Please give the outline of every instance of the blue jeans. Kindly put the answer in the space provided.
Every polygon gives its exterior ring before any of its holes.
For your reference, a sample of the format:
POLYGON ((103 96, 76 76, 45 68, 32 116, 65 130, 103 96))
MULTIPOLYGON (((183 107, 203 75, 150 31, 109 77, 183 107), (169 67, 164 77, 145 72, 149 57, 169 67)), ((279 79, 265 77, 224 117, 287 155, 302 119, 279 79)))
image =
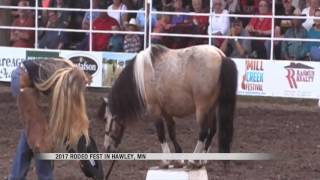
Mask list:
MULTIPOLYGON (((25 180, 28 172, 31 161, 34 155, 27 142, 27 138, 26 133, 27 132, 23 131, 20 137, 19 143, 17 148, 16 155, 14 160, 13 165, 9 179, 10 180, 25 180)), ((36 170, 38 178, 38 180, 52 180, 53 178, 53 161, 43 160, 35 160, 36 170)), ((13 96, 17 97, 19 95, 20 91, 20 69, 18 68, 13 71, 11 81, 11 88, 13 96)))

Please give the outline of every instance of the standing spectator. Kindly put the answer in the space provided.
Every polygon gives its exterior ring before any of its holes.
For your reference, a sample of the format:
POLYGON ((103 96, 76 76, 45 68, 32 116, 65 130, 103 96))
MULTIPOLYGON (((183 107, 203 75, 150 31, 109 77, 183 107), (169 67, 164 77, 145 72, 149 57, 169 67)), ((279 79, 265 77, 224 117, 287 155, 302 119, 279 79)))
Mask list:
MULTIPOLYGON (((211 18, 211 23, 210 21, 208 29, 208 34, 210 34, 210 31, 212 35, 226 35, 229 29, 230 25, 230 20, 228 16, 224 16, 222 15, 227 15, 229 14, 227 10, 223 9, 224 5, 222 0, 214 0, 214 10, 213 14, 211 18)), ((222 39, 214 38, 213 39, 213 44, 219 48, 223 40, 222 39)))
MULTIPOLYGON (((33 48, 34 46, 34 38, 35 38, 34 34, 34 30, 18 30, 12 29, 11 32, 10 37, 11 43, 13 47, 18 47, 33 48)), ((32 12, 28 10, 19 9, 18 12, 18 16, 14 21, 12 25, 12 26, 25 27, 34 27, 35 23, 34 22, 34 17, 32 16, 32 12)), ((29 6, 29 2, 23 0, 18 3, 18 6, 22 7, 25 6, 29 6)))
MULTIPOLYGON (((66 48, 69 42, 69 38, 67 32, 59 31, 45 31, 40 40, 39 41, 39 48, 59 49, 66 48)), ((48 16, 49 19, 47 25, 48 28, 62 28, 66 25, 62 22, 60 22, 60 18, 58 16, 58 12, 56 11, 49 11, 48 16)))
POLYGON ((310 6, 307 6, 307 8, 303 9, 302 14, 303 14, 307 15, 307 19, 306 20, 303 24, 303 25, 305 29, 310 30, 310 29, 314 23, 314 20, 311 18, 310 17, 315 15, 315 11, 319 8, 319 0, 310 0, 310 6))
MULTIPOLYGON (((99 16, 93 23, 93 29, 96 30, 112 30, 113 26, 119 26, 119 23, 113 18, 109 16, 107 12, 101 12, 99 16)), ((92 37, 92 47, 94 51, 106 51, 109 44, 109 41, 112 36, 112 34, 108 33, 94 33, 92 37)))
MULTIPOLYGON (((124 37, 124 41, 123 46, 124 52, 131 53, 136 53, 140 51, 142 47, 142 44, 140 36, 137 34, 126 34, 124 37)), ((134 18, 132 18, 126 28, 127 31, 138 31, 138 27, 134 18)))
POLYGON ((126 4, 122 3, 122 0, 114 0, 112 4, 107 8, 108 13, 108 17, 109 16, 113 18, 117 21, 121 28, 122 27, 128 23, 128 14, 125 12, 117 12, 112 10, 127 10, 126 4))
MULTIPOLYGON (((111 38, 109 42, 109 45, 108 50, 114 52, 123 52, 123 46, 124 40, 122 39, 124 39, 123 35, 118 33, 114 33, 111 38)), ((112 30, 116 31, 120 31, 120 27, 118 26, 114 26, 113 25, 112 30)))
MULTIPOLYGON (((246 27, 247 31, 249 32, 251 36, 258 37, 271 37, 272 19, 270 18, 255 18, 255 17, 251 19, 249 23, 246 27)), ((270 57, 270 41, 268 40, 253 40, 252 43, 252 50, 255 51, 256 57, 257 58, 266 59, 270 57)), ((266 0, 260 0, 259 5, 259 15, 271 15, 269 2, 266 0)))
MULTIPOLYGON (((227 56, 238 58, 248 58, 251 52, 251 40, 247 39, 239 39, 235 37, 231 39, 224 39, 224 40, 220 48, 221 50, 227 54, 227 56)), ((231 36, 249 36, 249 34, 243 26, 243 23, 241 19, 237 18, 232 22, 232 26, 230 30, 228 35, 231 36)))
MULTIPOLYGON (((282 41, 281 46, 281 51, 282 59, 287 60, 304 60, 305 58, 306 53, 305 50, 305 42, 301 41, 282 41)), ((302 19, 292 19, 292 27, 289 28, 284 35, 285 38, 301 38, 303 39, 307 37, 307 33, 306 29, 302 26, 302 19)), ((298 15, 299 17, 299 14, 295 14, 298 15)))
MULTIPOLYGON (((308 42, 306 48, 307 54, 311 60, 316 61, 320 61, 320 42, 308 42)), ((313 39, 320 39, 320 19, 316 19, 314 20, 314 24, 312 27, 308 32, 308 38, 313 39)), ((314 14, 315 17, 320 18, 320 9, 317 9, 314 14)))

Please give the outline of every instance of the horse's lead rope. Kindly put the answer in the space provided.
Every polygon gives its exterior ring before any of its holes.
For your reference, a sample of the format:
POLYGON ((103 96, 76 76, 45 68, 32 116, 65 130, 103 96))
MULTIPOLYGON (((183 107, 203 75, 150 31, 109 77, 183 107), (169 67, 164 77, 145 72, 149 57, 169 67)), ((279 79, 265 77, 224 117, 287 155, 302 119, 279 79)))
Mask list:
POLYGON ((116 161, 114 160, 113 159, 110 167, 105 177, 105 180, 109 180, 108 179, 110 175, 114 165, 116 161))

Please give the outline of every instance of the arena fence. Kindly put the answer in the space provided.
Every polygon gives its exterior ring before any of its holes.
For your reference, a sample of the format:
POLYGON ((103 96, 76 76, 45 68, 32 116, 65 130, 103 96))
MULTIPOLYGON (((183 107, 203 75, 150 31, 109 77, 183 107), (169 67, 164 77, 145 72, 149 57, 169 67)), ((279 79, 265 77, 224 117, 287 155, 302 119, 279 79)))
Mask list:
MULTIPOLYGON (((38 0, 36 0, 35 7, 23 7, 19 6, 0 5, 0 12, 9 12, 20 9, 29 10, 34 13, 35 23, 35 27, 19 27, 8 24, 0 24, 0 32, 7 32, 11 30, 31 30, 35 31, 35 48, 17 48, 6 45, 1 45, 0 66, 0 81, 9 82, 12 70, 25 60, 40 59, 51 57, 62 57, 70 59, 76 63, 85 70, 93 75, 93 82, 90 86, 97 87, 109 87, 125 65, 127 61, 129 61, 136 55, 133 53, 103 52, 93 51, 91 42, 88 51, 70 50, 44 49, 38 48, 38 32, 43 31, 51 31, 81 33, 89 33, 89 43, 92 39, 92 33, 133 34, 138 34, 143 37, 143 48, 147 48, 151 43, 152 36, 201 38, 206 39, 209 44, 212 44, 212 38, 229 39, 234 39, 267 40, 270 44, 269 59, 243 58, 233 58, 237 65, 239 74, 238 87, 238 95, 259 96, 292 97, 293 98, 316 98, 320 97, 318 89, 320 82, 320 63, 313 61, 282 60, 274 58, 274 44, 284 41, 307 42, 320 42, 320 39, 307 39, 275 37, 274 28, 276 19, 305 19, 307 17, 290 16, 277 16, 273 14, 268 16, 262 15, 222 14, 221 15, 213 14, 213 4, 210 0, 210 13, 175 12, 153 11, 147 11, 147 9, 152 9, 153 5, 151 1, 145 1, 145 10, 111 10, 114 12, 139 13, 144 13, 146 19, 143 31, 114 31, 94 30, 91 22, 89 29, 54 28, 40 27, 38 22, 39 12, 46 10, 74 12, 90 12, 90 20, 92 23, 92 16, 93 12, 106 12, 106 9, 94 9, 90 0, 90 9, 68 8, 47 8, 38 6, 38 0), (208 34, 189 34, 167 33, 156 33, 152 32, 152 28, 151 15, 162 15, 160 14, 175 15, 202 16, 208 16, 210 23, 213 16, 227 16, 230 18, 238 17, 245 18, 259 17, 272 19, 271 37, 235 36, 221 35, 223 36, 212 35, 210 27, 208 34)), ((272 0, 272 12, 275 12, 275 4, 276 0, 272 0)))

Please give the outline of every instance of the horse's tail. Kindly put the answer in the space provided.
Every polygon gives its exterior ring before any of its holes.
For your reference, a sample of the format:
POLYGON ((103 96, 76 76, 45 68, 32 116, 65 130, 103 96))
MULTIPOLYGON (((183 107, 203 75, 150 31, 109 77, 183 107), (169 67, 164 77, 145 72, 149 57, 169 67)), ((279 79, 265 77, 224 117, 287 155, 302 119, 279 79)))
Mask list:
POLYGON ((145 67, 146 65, 150 67, 152 70, 153 72, 153 68, 151 58, 151 53, 150 55, 151 49, 150 47, 145 50, 140 52, 136 57, 134 67, 134 73, 137 90, 138 96, 140 96, 141 101, 142 105, 145 105, 146 98, 145 89, 145 85, 144 81, 145 75, 145 67))
POLYGON ((221 65, 220 76, 220 84, 221 86, 219 100, 219 108, 218 112, 219 126, 219 152, 224 153, 229 153, 232 140, 233 136, 233 122, 235 110, 236 101, 237 81, 237 69, 235 63, 229 58, 223 56, 221 65))
POLYGON ((64 147, 68 145, 76 146, 80 137, 84 136, 89 144, 89 122, 86 111, 86 106, 84 94, 87 82, 87 76, 82 70, 75 66, 68 67, 59 69, 53 73, 53 75, 49 77, 49 79, 41 83, 37 83, 35 84, 38 89, 42 91, 46 91, 52 88, 52 95, 50 111, 49 124, 49 128, 56 147, 64 147))

